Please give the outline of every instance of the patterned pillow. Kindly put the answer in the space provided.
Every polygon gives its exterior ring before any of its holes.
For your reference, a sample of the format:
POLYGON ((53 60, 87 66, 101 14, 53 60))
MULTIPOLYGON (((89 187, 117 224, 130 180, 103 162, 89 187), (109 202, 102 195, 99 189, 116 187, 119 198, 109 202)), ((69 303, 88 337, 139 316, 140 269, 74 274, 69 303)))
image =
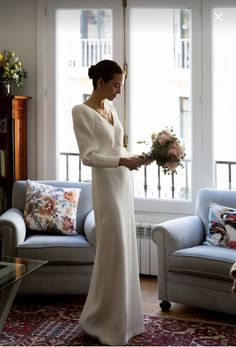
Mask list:
POLYGON ((24 211, 24 217, 27 228, 31 230, 43 231, 53 233, 68 235, 76 235, 76 218, 78 201, 81 189, 56 187, 40 183, 38 183, 27 180, 26 197, 26 201, 24 211))
POLYGON ((210 204, 209 214, 208 233, 207 238, 207 242, 215 246, 219 246, 232 248, 236 248, 236 209, 231 208, 226 206, 219 205, 215 203, 210 204))

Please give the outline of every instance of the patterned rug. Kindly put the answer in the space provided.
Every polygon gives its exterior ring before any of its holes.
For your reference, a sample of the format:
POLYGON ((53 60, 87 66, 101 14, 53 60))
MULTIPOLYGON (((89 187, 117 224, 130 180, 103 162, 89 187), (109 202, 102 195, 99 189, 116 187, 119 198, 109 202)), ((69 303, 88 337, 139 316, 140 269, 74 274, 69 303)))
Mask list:
MULTIPOLYGON (((90 337, 81 331, 79 324, 79 316, 83 305, 68 303, 39 304, 25 303, 16 303, 12 308, 3 331, 0 335, 0 345, 5 346, 94 346, 100 345, 98 341, 90 337)), ((144 316, 145 326, 145 333, 135 337, 130 340, 128 345, 133 346, 232 346, 236 346, 236 327, 230 324, 210 323, 208 322, 179 319, 164 315, 162 316, 144 316)))

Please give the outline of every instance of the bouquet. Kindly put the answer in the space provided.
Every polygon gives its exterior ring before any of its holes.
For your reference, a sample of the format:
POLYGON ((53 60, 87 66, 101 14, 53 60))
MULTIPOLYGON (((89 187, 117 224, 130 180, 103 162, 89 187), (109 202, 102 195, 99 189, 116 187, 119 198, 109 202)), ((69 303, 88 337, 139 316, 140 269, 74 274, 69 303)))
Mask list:
POLYGON ((13 51, 9 51, 5 49, 4 48, 4 52, 0 52, 0 81, 9 83, 14 85, 19 88, 23 88, 24 81, 27 76, 27 74, 23 67, 21 62, 18 57, 17 57, 13 51))
POLYGON ((164 174, 177 173, 176 169, 179 165, 183 169, 183 165, 181 162, 186 156, 184 148, 176 136, 173 132, 173 130, 165 129, 158 133, 153 133, 151 137, 152 141, 152 145, 149 152, 143 154, 146 160, 155 160, 157 164, 163 168, 164 174))

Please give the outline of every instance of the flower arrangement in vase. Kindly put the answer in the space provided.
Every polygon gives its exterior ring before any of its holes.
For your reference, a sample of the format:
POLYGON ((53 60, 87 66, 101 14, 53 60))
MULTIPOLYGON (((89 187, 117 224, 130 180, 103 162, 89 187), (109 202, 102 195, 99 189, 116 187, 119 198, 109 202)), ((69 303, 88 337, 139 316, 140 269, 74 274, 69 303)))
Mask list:
POLYGON ((0 93, 5 94, 10 94, 10 89, 11 85, 12 85, 18 88, 23 88, 24 82, 27 76, 27 72, 25 71, 21 62, 17 56, 16 56, 15 52, 4 49, 0 54, 0 93))

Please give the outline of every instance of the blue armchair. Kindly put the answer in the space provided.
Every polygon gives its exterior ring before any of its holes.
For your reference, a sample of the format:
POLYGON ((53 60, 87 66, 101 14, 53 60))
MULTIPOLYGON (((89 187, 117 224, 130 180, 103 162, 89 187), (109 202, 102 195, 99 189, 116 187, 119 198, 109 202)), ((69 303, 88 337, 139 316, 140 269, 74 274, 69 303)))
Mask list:
POLYGON ((163 311, 168 311, 171 306, 171 302, 179 303, 234 314, 236 314, 236 304, 235 295, 231 292, 233 280, 230 276, 230 270, 232 266, 236 261, 236 249, 232 249, 223 247, 209 245, 205 242, 207 233, 208 223, 209 205, 212 201, 220 205, 236 208, 236 191, 223 191, 204 188, 198 194, 196 205, 196 214, 164 222, 155 226, 152 230, 152 239, 157 244, 158 258, 158 294, 161 301, 160 305, 163 311))
POLYGON ((90 183, 59 181, 35 181, 37 182, 59 187, 72 188, 80 188, 81 191, 77 213, 77 220, 76 227, 78 234, 72 236, 62 235, 56 235, 44 232, 27 230, 23 214, 26 197, 26 187, 27 181, 18 181, 13 184, 12 201, 12 207, 0 216, 0 238, 2 241, 2 255, 47 260, 48 264, 41 268, 22 280, 19 292, 22 294, 86 294, 88 291, 94 261, 96 241, 95 228, 92 199, 91 187, 90 183))

